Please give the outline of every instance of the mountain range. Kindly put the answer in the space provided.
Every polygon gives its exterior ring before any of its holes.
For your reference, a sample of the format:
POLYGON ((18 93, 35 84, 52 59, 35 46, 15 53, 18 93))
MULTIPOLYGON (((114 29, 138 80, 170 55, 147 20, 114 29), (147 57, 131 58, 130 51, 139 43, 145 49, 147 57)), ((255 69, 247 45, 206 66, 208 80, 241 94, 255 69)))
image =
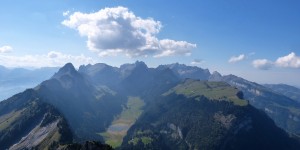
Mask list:
POLYGON ((292 99, 297 101, 300 102, 300 89, 289 85, 283 84, 264 84, 264 86, 270 89, 279 94, 281 94, 292 99))
POLYGON ((94 146, 98 144, 104 149, 110 149, 110 146, 100 144, 96 142, 83 143, 86 141, 100 141, 119 149, 298 149, 300 145, 298 137, 300 130, 299 118, 300 104, 297 98, 289 97, 281 92, 267 85, 260 85, 233 75, 223 76, 217 72, 210 73, 207 69, 179 64, 161 65, 155 68, 150 68, 143 62, 138 61, 133 64, 125 64, 118 67, 113 67, 102 63, 91 65, 81 65, 77 71, 70 62, 59 69, 53 76, 34 87, 0 102, 0 149, 69 149, 75 146, 79 149, 87 145, 94 146))

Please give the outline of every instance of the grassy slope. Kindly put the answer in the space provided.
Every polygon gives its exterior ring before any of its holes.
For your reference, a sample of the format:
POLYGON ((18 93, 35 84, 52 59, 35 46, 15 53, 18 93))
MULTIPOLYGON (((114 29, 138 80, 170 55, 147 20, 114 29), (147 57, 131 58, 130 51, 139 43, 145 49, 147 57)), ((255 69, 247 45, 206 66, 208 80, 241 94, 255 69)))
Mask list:
POLYGON ((21 115, 21 112, 23 112, 23 110, 18 110, 20 111, 15 111, 11 112, 8 114, 4 115, 0 117, 0 131, 5 129, 11 125, 11 123, 12 123, 18 119, 21 115))
POLYGON ((176 94, 182 94, 188 97, 204 96, 212 100, 225 100, 233 102, 235 105, 244 106, 248 105, 248 102, 237 97, 238 89, 232 87, 226 83, 222 82, 213 82, 203 81, 187 80, 183 83, 178 85, 174 88, 163 95, 167 95, 175 91, 176 94))
POLYGON ((122 108, 124 109, 123 110, 120 115, 115 118, 111 125, 106 131, 106 132, 100 134, 104 137, 105 141, 105 143, 110 145, 114 148, 119 147, 122 143, 123 138, 126 134, 131 125, 133 125, 140 115, 141 115, 142 111, 142 107, 144 106, 144 101, 137 97, 128 97, 128 101, 126 106, 122 108), (117 125, 127 126, 124 130, 118 131, 112 131, 111 128, 113 126, 119 126, 117 125))

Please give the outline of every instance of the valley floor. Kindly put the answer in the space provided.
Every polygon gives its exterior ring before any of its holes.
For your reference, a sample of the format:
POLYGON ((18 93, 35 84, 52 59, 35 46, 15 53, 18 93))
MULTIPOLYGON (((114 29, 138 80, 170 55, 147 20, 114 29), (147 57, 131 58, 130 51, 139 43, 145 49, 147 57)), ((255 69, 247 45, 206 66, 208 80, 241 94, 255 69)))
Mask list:
POLYGON ((142 109, 145 104, 143 100, 138 97, 130 97, 129 95, 128 100, 126 106, 123 106, 123 110, 120 115, 115 118, 111 125, 107 128, 106 132, 100 133, 104 138, 105 139, 105 143, 110 145, 114 148, 121 146, 123 139, 123 138, 127 133, 128 130, 135 122, 142 113, 143 111, 142 109))

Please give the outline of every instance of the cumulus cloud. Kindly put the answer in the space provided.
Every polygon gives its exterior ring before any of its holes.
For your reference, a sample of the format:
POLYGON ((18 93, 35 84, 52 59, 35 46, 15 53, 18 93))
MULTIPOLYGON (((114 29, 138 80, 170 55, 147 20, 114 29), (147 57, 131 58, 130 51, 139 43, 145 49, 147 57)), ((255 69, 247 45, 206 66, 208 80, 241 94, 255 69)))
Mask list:
POLYGON ((8 67, 32 67, 36 68, 45 67, 59 67, 69 62, 73 63, 74 66, 78 67, 83 64, 95 63, 95 61, 90 57, 86 57, 86 56, 82 54, 80 55, 76 55, 64 54, 60 52, 54 51, 50 51, 49 53, 40 55, 26 55, 22 56, 6 55, 0 55, 0 64, 5 66, 8 67))
POLYGON ((296 68, 300 68, 300 57, 298 56, 293 52, 285 56, 281 57, 280 57, 276 60, 275 64, 280 67, 285 67, 296 68))
POLYGON ((227 61, 230 63, 234 63, 244 60, 246 58, 244 54, 242 54, 238 56, 233 56, 227 61))
POLYGON ((256 59, 258 60, 254 60, 252 63, 252 64, 255 68, 263 70, 267 70, 271 68, 273 65, 274 64, 270 61, 266 59, 256 59))
POLYGON ((114 7, 112 8, 105 8, 93 13, 88 13, 76 12, 70 15, 67 19, 62 22, 62 24, 70 28, 77 30, 81 36, 87 37, 87 47, 91 50, 95 52, 100 56, 113 56, 123 54, 130 57, 147 56, 161 57, 179 55, 190 55, 193 48, 196 48, 196 45, 183 41, 177 41, 169 39, 163 39, 161 40, 156 37, 162 27, 162 23, 151 18, 142 18, 137 16, 127 8, 123 7, 114 7))
POLYGON ((196 48, 196 44, 192 44, 185 41, 176 41, 168 39, 163 39, 165 40, 160 40, 160 44, 161 52, 158 54, 154 55, 154 57, 163 57, 168 56, 181 55, 190 56, 191 54, 191 49, 196 48))
POLYGON ((10 46, 7 45, 5 46, 0 47, 0 53, 8 53, 12 51, 14 49, 10 46))
POLYGON ((300 57, 298 56, 293 52, 291 52, 291 53, 285 56, 280 57, 274 62, 271 61, 266 59, 262 59, 254 60, 252 63, 252 65, 256 68, 264 70, 267 70, 274 66, 286 68, 300 68, 300 57))

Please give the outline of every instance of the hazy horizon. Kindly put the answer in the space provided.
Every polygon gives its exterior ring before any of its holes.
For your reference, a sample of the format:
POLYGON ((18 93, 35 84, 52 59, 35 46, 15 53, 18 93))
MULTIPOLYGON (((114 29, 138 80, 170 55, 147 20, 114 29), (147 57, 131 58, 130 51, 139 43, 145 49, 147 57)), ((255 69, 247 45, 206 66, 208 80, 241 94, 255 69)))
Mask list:
MULTIPOLYGON (((241 77, 252 82, 254 82, 260 84, 285 84, 296 87, 296 88, 300 88, 300 85, 295 84, 286 82, 277 82, 277 80, 269 80, 269 82, 265 82, 261 80, 254 80, 252 77, 248 78, 244 76, 239 76, 240 77, 241 77)), ((224 74, 224 73, 217 70, 212 70, 208 68, 202 68, 201 66, 191 65, 188 64, 187 66, 193 66, 198 67, 203 69, 207 69, 209 70, 211 74, 215 71, 219 72, 222 76, 229 75, 231 74, 234 75, 238 76, 237 74, 232 73, 224 74)), ((33 71, 36 70, 43 68, 47 68, 48 67, 34 68, 18 67, 15 67, 11 68, 6 68, 11 70, 16 69, 25 69, 33 71)), ((30 86, 23 86, 23 88, 18 88, 23 90, 20 91, 20 92, 25 89, 28 88, 34 88, 30 86)), ((110 66, 116 67, 120 68, 119 67, 124 64, 119 65, 115 65, 115 66, 110 64, 104 63, 110 66)), ((146 62, 146 65, 150 68, 155 68, 159 66, 160 65, 154 66, 149 66, 146 62)), ((136 61, 129 63, 124 63, 127 64, 132 64, 140 60, 136 60, 136 61)), ((56 68, 60 68, 64 66, 66 64, 64 64, 61 66, 53 67, 56 68)), ((74 66, 77 71, 79 68, 79 66, 74 66)), ((88 65, 95 65, 96 63, 92 64, 85 64, 88 65)), ((162 65, 169 65, 167 64, 159 64, 162 65)), ((9 94, 5 94, 8 96, 9 96, 9 94)), ((174 62, 177 63, 179 62, 174 62)), ((181 64, 180 62, 179 64, 181 64)))

